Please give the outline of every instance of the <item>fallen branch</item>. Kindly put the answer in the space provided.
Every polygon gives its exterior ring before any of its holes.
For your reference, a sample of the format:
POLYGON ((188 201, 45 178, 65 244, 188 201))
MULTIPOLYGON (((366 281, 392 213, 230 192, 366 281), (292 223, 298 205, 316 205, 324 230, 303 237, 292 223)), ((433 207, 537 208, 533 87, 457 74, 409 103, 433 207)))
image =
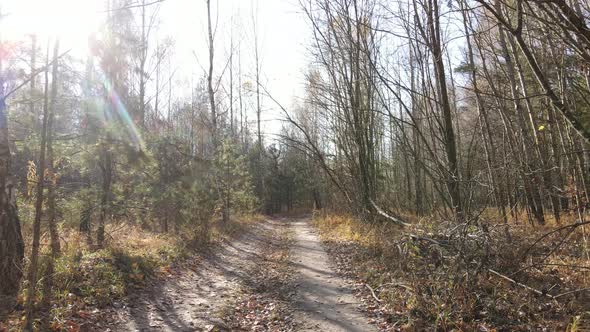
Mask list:
POLYGON ((488 269, 488 271, 497 276, 503 279, 515 284, 528 290, 538 295, 545 296, 550 297, 548 298, 554 299, 555 297, 551 295, 534 288, 531 287, 522 283, 516 281, 505 275, 501 274, 498 272, 491 269, 488 269))
POLYGON ((375 292, 369 285, 365 283, 365 285, 370 291, 373 297, 377 302, 381 303, 382 301, 383 300, 379 299, 375 293, 375 292))
POLYGON ((410 226, 411 225, 405 222, 400 219, 390 215, 385 212, 378 206, 376 204, 371 198, 369 201, 378 214, 387 219, 393 222, 397 225, 404 227, 410 226))

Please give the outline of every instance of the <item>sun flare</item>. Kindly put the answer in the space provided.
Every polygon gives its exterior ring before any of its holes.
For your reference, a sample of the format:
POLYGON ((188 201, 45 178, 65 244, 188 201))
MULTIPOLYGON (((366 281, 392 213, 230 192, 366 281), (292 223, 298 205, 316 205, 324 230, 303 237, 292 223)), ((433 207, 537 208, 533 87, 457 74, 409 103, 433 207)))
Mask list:
POLYGON ((0 1, 3 16, 2 29, 3 38, 19 40, 25 35, 35 34, 40 39, 59 38, 64 47, 75 49, 82 49, 86 48, 88 36, 97 29, 104 14, 101 10, 101 1, 91 0, 56 0, 50 1, 40 0, 0 1))

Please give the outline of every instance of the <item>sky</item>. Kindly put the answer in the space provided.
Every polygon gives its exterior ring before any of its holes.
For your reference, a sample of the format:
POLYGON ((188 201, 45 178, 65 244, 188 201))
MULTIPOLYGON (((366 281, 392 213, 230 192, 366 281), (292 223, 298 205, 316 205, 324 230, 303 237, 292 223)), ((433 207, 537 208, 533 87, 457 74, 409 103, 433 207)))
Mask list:
MULTIPOLYGON (((308 24, 299 7, 298 0, 212 0, 215 29, 216 73, 220 73, 228 58, 232 28, 235 42, 240 49, 245 80, 253 79, 254 39, 253 17, 256 17, 262 73, 262 82, 279 102, 288 108, 302 92, 304 74, 308 64, 307 45, 310 36, 308 24)), ((0 6, 3 16, 0 27, 1 39, 10 41, 29 40, 31 32, 37 34, 40 42, 54 36, 59 35, 62 49, 71 49, 71 54, 82 58, 86 57, 88 36, 99 28, 104 11, 105 0, 0 0, 0 6)), ((179 93, 190 91, 190 81, 206 74, 208 64, 206 0, 165 0, 159 5, 159 20, 153 38, 171 37, 175 43, 172 64, 177 70, 175 76, 179 93)), ((265 99, 263 119, 266 131, 270 133, 278 131, 281 123, 273 120, 281 117, 280 113, 269 99, 265 99)))

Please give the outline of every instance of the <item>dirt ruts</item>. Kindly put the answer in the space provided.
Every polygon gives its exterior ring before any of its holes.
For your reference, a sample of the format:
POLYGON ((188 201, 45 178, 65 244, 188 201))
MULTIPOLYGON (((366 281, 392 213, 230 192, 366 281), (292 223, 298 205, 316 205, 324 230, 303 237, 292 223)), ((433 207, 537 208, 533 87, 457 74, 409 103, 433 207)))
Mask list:
POLYGON ((352 294, 348 281, 337 275, 332 267, 328 256, 309 222, 309 218, 280 218, 253 225, 234 241, 223 244, 199 262, 176 273, 169 278, 131 296, 122 304, 109 331, 216 331, 239 330, 268 331, 378 331, 357 308, 361 302, 352 294))
POLYGON ((225 243, 190 268, 186 268, 163 282, 131 296, 117 318, 117 324, 110 330, 119 331, 203 331, 226 330, 223 313, 228 304, 237 301, 242 284, 249 281, 248 271, 255 267, 260 260, 259 253, 273 230, 272 223, 255 224, 249 230, 234 241, 225 243))

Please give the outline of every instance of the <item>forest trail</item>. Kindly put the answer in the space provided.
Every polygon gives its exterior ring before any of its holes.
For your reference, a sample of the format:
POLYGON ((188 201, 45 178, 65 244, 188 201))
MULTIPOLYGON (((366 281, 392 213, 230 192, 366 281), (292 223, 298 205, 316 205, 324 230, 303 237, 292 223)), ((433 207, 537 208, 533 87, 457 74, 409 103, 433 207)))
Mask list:
POLYGON ((210 254, 190 268, 185 268, 179 273, 161 284, 137 294, 129 299, 127 308, 118 316, 119 322, 111 331, 210 331, 224 330, 225 324, 222 313, 229 303, 234 303, 237 299, 242 285, 249 282, 249 273, 261 260, 259 253, 273 231, 274 225, 271 221, 253 226, 236 240, 227 242, 213 250, 210 254))
POLYGON ((352 294, 350 286, 344 279, 337 275, 335 271, 331 266, 328 255, 321 245, 320 241, 309 222, 309 218, 292 221, 295 234, 295 244, 291 251, 292 262, 296 268, 297 273, 295 277, 296 285, 295 319, 300 323, 298 331, 378 331, 375 327, 369 324, 365 316, 356 309, 362 303, 352 294))
MULTIPOLYGON (((356 308, 360 303, 350 291, 350 285, 332 269, 329 258, 309 223, 309 218, 282 218, 267 221, 253 227, 237 239, 217 248, 194 267, 186 269, 158 285, 137 294, 129 299, 126 308, 121 309, 111 331, 230 331, 227 314, 244 295, 244 289, 257 283, 255 270, 265 267, 267 245, 277 240, 277 233, 290 232, 293 236, 289 249, 288 271, 292 274, 283 281, 289 285, 280 291, 290 294, 282 294, 292 318, 292 324, 279 330, 314 331, 377 331, 356 308)), ((265 297, 255 291, 248 296, 265 297)))

